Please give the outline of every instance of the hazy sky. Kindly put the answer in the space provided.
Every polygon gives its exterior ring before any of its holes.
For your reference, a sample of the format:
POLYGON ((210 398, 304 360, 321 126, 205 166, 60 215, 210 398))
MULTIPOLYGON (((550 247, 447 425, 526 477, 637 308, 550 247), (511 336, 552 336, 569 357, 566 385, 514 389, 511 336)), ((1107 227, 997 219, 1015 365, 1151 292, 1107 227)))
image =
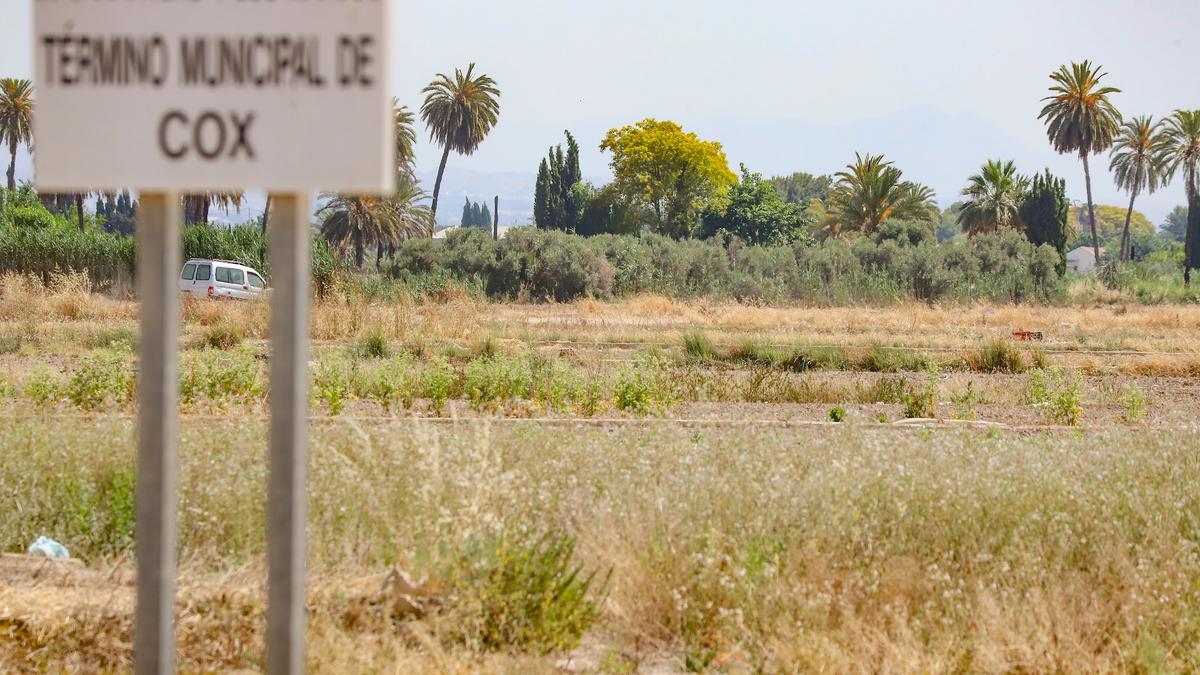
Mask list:
MULTIPOLYGON (((1036 116, 1051 73, 1060 63, 1087 58, 1101 63, 1110 73, 1108 82, 1125 90, 1113 99, 1125 114, 1166 114, 1176 107, 1200 108, 1200 40, 1193 35, 1200 21, 1198 0, 1013 0, 1003 3, 910 1, 899 3, 853 0, 817 3, 711 0, 497 1, 396 2, 397 96, 412 108, 418 107, 421 87, 436 73, 473 62, 497 80, 503 92, 500 124, 474 157, 450 159, 452 165, 478 170, 532 173, 548 145, 560 141, 563 128, 575 131, 583 146, 583 174, 604 177, 608 161, 596 148, 604 129, 652 116, 673 119, 709 138, 724 141, 732 164, 743 162, 764 173, 835 171, 858 150, 889 153, 913 180, 922 180, 922 169, 934 174, 933 159, 910 150, 924 141, 899 128, 889 138, 888 119, 915 109, 980 127, 992 139, 981 152, 1011 156, 1030 173, 1048 165, 1071 180, 1072 197, 1082 198, 1082 180, 1068 173, 1079 163, 1053 157, 1036 116), (869 138, 838 138, 839 147, 808 153, 805 138, 780 139, 777 130, 795 128, 816 134, 872 119, 883 127, 869 138)), ((0 72, 18 77, 31 75, 29 32, 31 0, 2 0, 0 72)), ((957 185, 935 185, 942 203, 952 202, 965 176, 987 156, 953 157, 957 185)), ((1147 212, 1158 221, 1172 203, 1183 202, 1181 186, 1147 200, 1147 212)), ((434 169, 438 156, 423 138, 417 159, 423 172, 434 169)), ((1096 176, 1098 199, 1118 200, 1107 175, 1096 176)), ((937 124, 928 130, 932 146, 958 143, 938 136, 937 124)), ((1093 163, 1103 175, 1107 160, 1093 163)))

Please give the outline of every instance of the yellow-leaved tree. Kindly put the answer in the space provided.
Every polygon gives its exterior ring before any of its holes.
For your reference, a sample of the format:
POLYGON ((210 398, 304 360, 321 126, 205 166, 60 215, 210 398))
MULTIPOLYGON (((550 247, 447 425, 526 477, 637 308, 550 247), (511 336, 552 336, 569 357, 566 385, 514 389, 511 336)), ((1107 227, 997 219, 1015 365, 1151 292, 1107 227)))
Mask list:
POLYGON ((677 240, 691 235, 704 209, 719 207, 737 178, 728 165, 728 161, 720 143, 700 139, 696 134, 685 132, 677 123, 647 118, 636 124, 610 130, 600 145, 600 150, 612 152, 613 187, 623 196, 645 205, 649 228, 677 240))

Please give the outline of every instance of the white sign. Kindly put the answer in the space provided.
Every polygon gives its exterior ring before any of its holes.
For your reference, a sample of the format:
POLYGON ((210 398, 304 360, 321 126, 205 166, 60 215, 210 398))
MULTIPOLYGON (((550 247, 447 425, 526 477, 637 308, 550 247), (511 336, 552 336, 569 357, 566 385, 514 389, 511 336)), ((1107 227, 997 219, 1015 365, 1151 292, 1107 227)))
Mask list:
POLYGON ((394 153, 390 90, 390 0, 35 0, 35 178, 40 189, 67 192, 128 187, 146 191, 187 190, 233 190, 385 192, 392 190, 394 153))

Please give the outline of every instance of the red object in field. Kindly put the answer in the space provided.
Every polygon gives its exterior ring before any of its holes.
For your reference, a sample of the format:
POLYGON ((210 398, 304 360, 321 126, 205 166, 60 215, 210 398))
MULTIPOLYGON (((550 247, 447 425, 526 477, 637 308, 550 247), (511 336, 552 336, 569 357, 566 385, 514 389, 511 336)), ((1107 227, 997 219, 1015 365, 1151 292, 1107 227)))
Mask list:
POLYGON ((1012 333, 1013 337, 1021 341, 1042 341, 1044 338, 1043 333, 1039 331, 1031 331, 1019 330, 1012 333))

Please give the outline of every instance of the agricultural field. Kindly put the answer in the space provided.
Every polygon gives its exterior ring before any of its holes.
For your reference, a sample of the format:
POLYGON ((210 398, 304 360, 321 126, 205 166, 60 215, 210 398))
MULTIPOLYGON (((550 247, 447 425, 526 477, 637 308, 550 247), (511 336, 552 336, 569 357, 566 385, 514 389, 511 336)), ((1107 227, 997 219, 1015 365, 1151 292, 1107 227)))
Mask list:
MULTIPOLYGON (((312 308, 309 657, 313 672, 863 672, 1190 672, 1200 665, 1200 306, 1106 304, 843 307, 770 307, 654 296, 540 305, 497 303, 451 292, 435 300, 380 302, 345 296, 321 300, 312 308), (1042 340, 1017 340, 1015 331, 1040 331, 1042 340)), ((82 277, 60 276, 48 287, 11 274, 0 282, 0 475, 2 551, 17 553, 42 534, 66 544, 79 564, 33 567, 0 557, 0 669, 123 671, 131 661, 137 303, 90 292, 82 277)), ((185 302, 181 343, 179 663, 188 672, 262 668, 263 645, 268 313, 264 303, 185 302)))

